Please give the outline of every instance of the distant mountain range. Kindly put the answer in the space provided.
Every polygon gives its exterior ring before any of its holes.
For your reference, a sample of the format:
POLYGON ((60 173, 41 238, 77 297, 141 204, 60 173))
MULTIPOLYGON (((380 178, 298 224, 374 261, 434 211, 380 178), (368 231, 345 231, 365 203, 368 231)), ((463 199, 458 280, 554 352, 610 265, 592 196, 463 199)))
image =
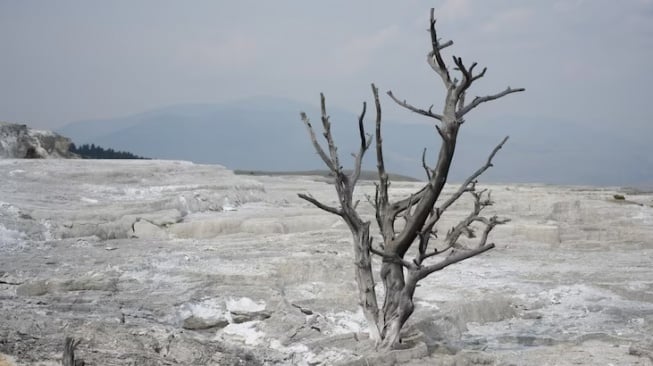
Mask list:
MULTIPOLYGON (((258 97, 226 104, 191 104, 171 106, 120 118, 73 122, 56 131, 78 144, 91 143, 152 158, 189 160, 198 163, 221 164, 233 169, 267 171, 286 171, 324 169, 323 165, 314 151, 298 113, 305 110, 316 127, 320 127, 319 112, 315 106, 276 97, 258 97)), ((471 116, 462 129, 450 179, 461 181, 483 163, 494 146, 507 134, 512 137, 495 159, 495 165, 481 180, 508 182, 534 182, 560 184, 616 185, 640 186, 653 183, 653 152, 646 137, 628 138, 619 135, 617 127, 612 131, 589 128, 566 121, 541 121, 534 118, 506 118, 494 121, 481 120, 482 111, 478 117, 471 116)), ((385 153, 388 169, 396 173, 420 178, 424 177, 420 159, 423 147, 427 147, 433 163, 440 141, 431 121, 425 120, 424 124, 407 124, 385 121, 383 127, 385 153)), ((345 167, 351 166, 351 153, 358 149, 357 115, 341 109, 330 109, 333 132, 345 167)), ((366 170, 375 170, 373 149, 363 164, 366 170)), ((373 115, 366 120, 369 132, 373 133, 373 115)))

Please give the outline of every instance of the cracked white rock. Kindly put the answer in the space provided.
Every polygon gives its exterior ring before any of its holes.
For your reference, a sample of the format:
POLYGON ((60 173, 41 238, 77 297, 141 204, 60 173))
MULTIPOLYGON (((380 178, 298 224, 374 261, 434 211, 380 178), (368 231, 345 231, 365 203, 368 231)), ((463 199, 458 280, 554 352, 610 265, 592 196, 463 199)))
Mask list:
POLYGON ((229 322, 225 311, 221 304, 221 302, 215 299, 209 299, 200 302, 183 304, 179 309, 179 316, 182 320, 182 326, 184 329, 195 330, 199 330, 227 326, 229 322))
POLYGON ((270 312, 266 310, 266 303, 263 301, 256 302, 249 298, 244 297, 239 299, 231 299, 227 300, 226 305, 227 309, 229 312, 233 323, 242 323, 257 320, 262 320, 270 317, 270 312))

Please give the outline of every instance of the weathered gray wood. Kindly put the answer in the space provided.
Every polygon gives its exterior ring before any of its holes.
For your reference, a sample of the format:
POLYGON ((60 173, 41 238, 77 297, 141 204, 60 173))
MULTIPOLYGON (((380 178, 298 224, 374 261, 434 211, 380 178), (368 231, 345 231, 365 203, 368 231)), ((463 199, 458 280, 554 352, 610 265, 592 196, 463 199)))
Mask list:
POLYGON ((384 162, 381 109, 377 87, 371 84, 376 108, 375 139, 378 179, 374 200, 370 199, 375 208, 377 221, 383 240, 379 249, 372 247, 369 235, 369 222, 362 222, 352 203, 353 192, 358 179, 362 156, 371 144, 371 138, 366 138, 362 119, 366 108, 365 103, 359 122, 361 149, 355 156, 354 174, 348 176, 344 174, 338 160, 337 149, 330 131, 330 121, 327 114, 323 94, 321 100, 322 123, 329 153, 320 146, 308 118, 302 113, 302 119, 307 127, 314 147, 322 159, 336 177, 335 183, 341 207, 331 207, 323 204, 308 195, 299 195, 323 210, 340 215, 347 223, 353 234, 357 270, 356 274, 361 302, 369 321, 376 318, 375 328, 381 333, 372 335, 383 349, 392 349, 400 341, 401 329, 414 310, 413 297, 418 281, 435 272, 466 259, 480 254, 495 247, 493 243, 487 243, 488 236, 495 227, 508 221, 495 216, 490 218, 482 216, 483 209, 491 204, 489 193, 476 191, 477 178, 492 166, 492 160, 508 139, 503 139, 491 152, 485 164, 470 175, 455 193, 437 205, 441 200, 441 194, 446 183, 455 152, 459 128, 463 125, 465 115, 481 104, 524 90, 510 88, 495 94, 475 98, 466 104, 466 94, 475 81, 485 76, 487 68, 475 74, 476 62, 467 67, 461 57, 453 57, 455 68, 460 74, 460 80, 452 77, 440 50, 453 45, 452 41, 441 43, 436 32, 434 9, 430 9, 430 24, 431 48, 426 61, 442 80, 446 93, 441 113, 433 113, 433 104, 427 109, 416 107, 406 101, 396 98, 391 91, 386 92, 394 102, 410 111, 440 121, 436 128, 442 142, 433 169, 426 165, 426 149, 422 156, 422 165, 429 180, 420 190, 396 202, 390 202, 389 188, 390 183, 384 162), (435 226, 444 212, 467 192, 474 197, 474 206, 469 215, 452 228, 444 238, 438 239, 435 226), (384 287, 385 298, 379 314, 374 289, 374 280, 371 275, 370 254, 379 255, 382 259, 380 276, 384 287), (473 224, 482 225, 483 231, 475 248, 466 248, 459 244, 460 236, 475 237, 473 224), (417 256, 412 259, 405 258, 407 252, 415 243, 419 243, 417 256), (404 225, 397 231, 395 223, 398 218, 405 220, 404 225), (443 259, 427 265, 426 260, 441 255, 443 259), (434 238, 441 242, 441 246, 430 245, 434 238))
POLYGON ((84 361, 80 359, 75 359, 75 348, 79 345, 80 341, 75 339, 71 337, 66 337, 64 343, 64 348, 62 362, 62 366, 84 366, 84 361))

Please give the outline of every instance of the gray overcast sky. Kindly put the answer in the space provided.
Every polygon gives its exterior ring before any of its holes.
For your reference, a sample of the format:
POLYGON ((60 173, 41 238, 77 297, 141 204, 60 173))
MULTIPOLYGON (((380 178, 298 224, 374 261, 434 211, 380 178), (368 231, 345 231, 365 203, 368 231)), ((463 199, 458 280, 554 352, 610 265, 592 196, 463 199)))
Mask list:
MULTIPOLYGON (((526 1, 518 0, 364 1, 197 1, 69 0, 47 1, 0 0, 0 120, 25 123, 34 127, 53 129, 71 121, 121 116, 171 104, 194 102, 223 102, 256 95, 274 95, 317 104, 319 91, 324 91, 331 104, 357 112, 363 99, 370 100, 369 83, 373 82, 418 105, 440 104, 441 85, 424 60, 429 44, 427 29, 428 8, 436 7, 440 36, 455 40, 455 46, 447 50, 490 69, 472 92, 481 95, 497 92, 508 85, 527 88, 527 92, 485 105, 471 114, 467 120, 527 116, 545 121, 552 119, 653 135, 649 104, 653 79, 653 0, 594 0, 526 1)), ((385 100, 387 114, 394 120, 414 120, 385 100)))

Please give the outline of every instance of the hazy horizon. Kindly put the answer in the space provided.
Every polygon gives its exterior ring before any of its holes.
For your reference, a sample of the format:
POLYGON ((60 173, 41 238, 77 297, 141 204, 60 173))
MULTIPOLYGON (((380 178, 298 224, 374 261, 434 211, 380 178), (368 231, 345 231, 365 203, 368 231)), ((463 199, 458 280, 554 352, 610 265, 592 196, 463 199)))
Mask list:
MULTIPOLYGON (((294 1, 267 3, 251 1, 229 2, 198 1, 191 4, 164 0, 125 1, 65 0, 54 2, 0 1, 0 42, 3 52, 0 62, 0 120, 54 130, 76 121, 117 118, 176 105, 194 103, 223 104, 258 96, 272 96, 316 106, 323 91, 330 106, 357 114, 364 100, 371 102, 370 83, 374 82, 383 91, 392 90, 397 96, 419 106, 441 108, 443 86, 424 60, 429 47, 428 8, 435 7, 440 37, 456 43, 445 52, 489 68, 485 77, 473 85, 471 96, 496 93, 507 86, 527 88, 525 92, 482 105, 466 117, 465 132, 490 137, 497 133, 530 135, 530 141, 519 141, 510 153, 522 159, 513 166, 536 165, 554 183, 561 171, 573 175, 580 166, 598 165, 605 159, 607 167, 586 173, 582 179, 617 179, 653 181, 653 150, 648 141, 653 132, 648 109, 649 90, 653 82, 653 0, 608 1, 561 0, 548 2, 447 0, 439 1, 408 0, 397 6, 395 2, 365 0, 352 3, 339 0, 325 3, 294 1), (496 132, 490 124, 509 120, 496 132), (552 149, 559 158, 549 159, 552 149)), ((433 122, 403 110, 383 95, 384 117, 395 123, 429 123, 433 122)))

